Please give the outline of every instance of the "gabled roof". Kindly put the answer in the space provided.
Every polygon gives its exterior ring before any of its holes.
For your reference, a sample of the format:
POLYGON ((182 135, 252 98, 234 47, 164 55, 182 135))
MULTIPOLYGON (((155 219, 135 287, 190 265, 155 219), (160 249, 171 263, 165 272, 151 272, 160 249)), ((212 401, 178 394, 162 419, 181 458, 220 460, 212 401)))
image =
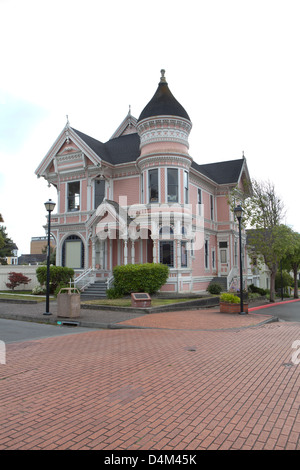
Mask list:
POLYGON ((243 168, 245 163, 245 159, 243 157, 242 159, 226 161, 208 164, 199 165, 195 162, 192 163, 192 166, 195 170, 218 184, 233 184, 238 182, 243 168))
POLYGON ((135 161, 140 154, 140 140, 139 135, 135 133, 124 135, 111 139, 105 143, 99 141, 75 129, 73 129, 80 138, 102 159, 108 163, 113 164, 113 165, 126 163, 135 161))

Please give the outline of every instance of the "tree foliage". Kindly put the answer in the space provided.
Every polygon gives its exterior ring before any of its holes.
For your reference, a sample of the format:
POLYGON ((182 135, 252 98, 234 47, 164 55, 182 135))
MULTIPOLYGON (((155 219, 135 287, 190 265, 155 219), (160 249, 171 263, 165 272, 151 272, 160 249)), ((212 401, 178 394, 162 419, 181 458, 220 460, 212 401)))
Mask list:
POLYGON ((270 290, 270 300, 272 303, 275 299, 275 279, 279 264, 285 255, 293 251, 293 238, 291 229, 282 223, 283 218, 285 213, 283 201, 276 193, 274 184, 269 181, 265 181, 252 180, 250 186, 243 191, 237 188, 231 193, 230 203, 232 207, 238 202, 241 204, 244 212, 242 221, 245 228, 248 228, 248 252, 250 256, 266 264, 270 272, 271 281, 270 290))
POLYGON ((282 260, 284 269, 288 271, 293 271, 294 289, 294 298, 299 298, 298 287, 298 273, 300 269, 300 234, 296 232, 292 232, 292 249, 287 252, 282 260))
POLYGON ((2 226, 0 228, 0 264, 7 264, 5 258, 13 255, 13 250, 15 246, 14 242, 9 238, 6 232, 6 227, 2 226))

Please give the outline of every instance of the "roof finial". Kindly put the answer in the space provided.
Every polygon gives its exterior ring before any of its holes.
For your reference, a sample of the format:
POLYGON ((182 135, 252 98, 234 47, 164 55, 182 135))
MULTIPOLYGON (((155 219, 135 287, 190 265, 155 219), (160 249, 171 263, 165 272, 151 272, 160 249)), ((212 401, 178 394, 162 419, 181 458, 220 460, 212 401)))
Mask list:
POLYGON ((161 69, 161 77, 160 82, 166 82, 165 74, 165 70, 163 69, 161 69))
POLYGON ((129 105, 129 108, 128 115, 131 115, 131 105, 129 105))
POLYGON ((66 125, 69 126, 70 125, 68 115, 66 115, 67 122, 66 125))

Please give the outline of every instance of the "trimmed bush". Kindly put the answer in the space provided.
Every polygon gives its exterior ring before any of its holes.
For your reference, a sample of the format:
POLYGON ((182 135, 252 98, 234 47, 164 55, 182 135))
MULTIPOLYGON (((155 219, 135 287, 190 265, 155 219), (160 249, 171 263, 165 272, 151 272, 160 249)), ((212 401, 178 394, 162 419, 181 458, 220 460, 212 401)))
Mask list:
POLYGON ((267 292, 265 289, 261 288, 258 287, 253 285, 252 283, 248 288, 248 291, 252 293, 257 293, 262 296, 264 296, 268 293, 267 292))
POLYGON ((114 277, 114 287, 118 292, 122 292, 123 294, 129 294, 133 292, 144 292, 152 294, 159 290, 167 281, 169 273, 169 269, 167 265, 155 263, 147 263, 143 264, 131 264, 120 266, 116 266, 113 271, 114 277))
MULTIPOLYGON (((70 279, 74 280, 73 279, 74 275, 74 270, 70 268, 57 266, 50 266, 50 287, 49 289, 51 294, 55 293, 55 292, 59 286, 63 287, 69 284, 70 279)), ((36 270, 37 279, 41 286, 45 286, 47 279, 47 266, 39 266, 36 270)))
POLYGON ((233 294, 227 293, 223 293, 220 297, 220 302, 236 303, 236 304, 240 303, 240 298, 237 296, 233 294))
POLYGON ((219 295, 222 291, 222 286, 220 284, 216 283, 212 283, 207 287, 207 291, 211 294, 215 294, 219 295))
POLYGON ((115 287, 112 287, 106 290, 106 297, 109 299, 115 299, 123 297, 123 291, 115 287))

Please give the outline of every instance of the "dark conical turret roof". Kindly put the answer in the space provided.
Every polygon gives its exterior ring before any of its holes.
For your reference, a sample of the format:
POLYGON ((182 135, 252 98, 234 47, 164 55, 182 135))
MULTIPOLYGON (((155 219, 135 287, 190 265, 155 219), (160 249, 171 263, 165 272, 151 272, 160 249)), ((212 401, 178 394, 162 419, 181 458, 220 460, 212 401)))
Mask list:
POLYGON ((157 90, 154 95, 150 101, 145 107, 141 113, 139 117, 138 122, 150 117, 157 116, 168 115, 181 117, 186 119, 190 121, 189 116, 183 107, 175 98, 171 92, 164 76, 166 70, 161 70, 161 78, 157 90))

